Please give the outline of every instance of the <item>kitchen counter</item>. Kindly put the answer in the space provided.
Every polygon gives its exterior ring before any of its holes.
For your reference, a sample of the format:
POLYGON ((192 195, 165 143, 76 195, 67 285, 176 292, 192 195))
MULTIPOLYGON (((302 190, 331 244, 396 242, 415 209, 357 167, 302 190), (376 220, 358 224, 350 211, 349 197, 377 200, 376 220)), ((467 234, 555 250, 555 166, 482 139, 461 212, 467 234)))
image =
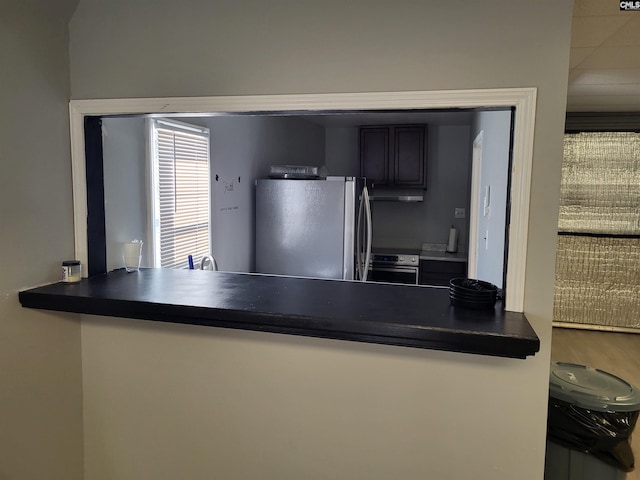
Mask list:
POLYGON ((435 260, 440 261, 463 262, 467 262, 467 254, 459 252, 453 253, 449 253, 443 250, 422 250, 420 253, 420 260, 435 260))
POLYGON ((382 284, 263 275, 193 270, 144 269, 133 273, 118 270, 73 283, 60 282, 19 292, 19 298, 23 307, 98 315, 251 330, 364 342, 518 358, 534 355, 539 349, 539 340, 523 313, 502 311, 499 304, 491 310, 468 310, 450 306, 447 288, 382 284))

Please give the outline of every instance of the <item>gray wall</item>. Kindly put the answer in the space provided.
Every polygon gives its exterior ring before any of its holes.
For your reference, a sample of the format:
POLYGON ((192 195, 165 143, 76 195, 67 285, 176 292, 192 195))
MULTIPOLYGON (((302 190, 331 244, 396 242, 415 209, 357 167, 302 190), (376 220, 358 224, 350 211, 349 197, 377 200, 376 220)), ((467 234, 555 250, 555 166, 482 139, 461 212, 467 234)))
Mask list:
POLYGON ((269 165, 278 164, 310 165, 321 166, 324 160, 324 134, 323 129, 308 122, 284 117, 239 116, 235 117, 212 117, 201 119, 211 132, 212 220, 213 229, 212 248, 221 270, 245 272, 253 271, 255 267, 255 179, 269 175, 269 165))
MULTIPOLYGON (((305 120, 276 116, 217 116, 209 117, 180 118, 180 121, 210 128, 212 251, 220 270, 246 272, 254 271, 255 262, 255 243, 254 226, 255 210, 254 179, 268 175, 270 164, 300 164, 322 166, 325 155, 324 129, 305 120)), ((145 242, 143 266, 152 265, 148 215, 146 142, 145 121, 142 117, 131 118, 103 118, 103 139, 105 190, 105 211, 107 246, 107 270, 122 268, 121 243, 139 238, 145 242)))
POLYGON ((79 316, 21 308, 17 292, 25 287, 61 280, 61 261, 74 257, 70 151, 68 122, 69 70, 67 23, 76 2, 59 2, 11 1, 2 3, 0 18, 0 90, 0 220, 0 263, 2 267, 0 278, 0 479, 26 479, 79 480, 83 478, 82 408, 80 329, 79 316))
POLYGON ((419 249, 422 243, 447 244, 450 226, 454 224, 459 231, 458 242, 466 250, 468 219, 454 219, 454 210, 457 206, 466 208, 469 200, 470 151, 469 126, 430 125, 429 129, 427 171, 427 187, 424 193, 424 201, 419 203, 376 202, 374 206, 374 241, 381 246, 392 246, 399 245, 419 249))
POLYGON ((280 1, 155 1, 115 1, 83 0, 71 23, 72 98, 96 98, 471 89, 502 87, 534 87, 538 88, 524 301, 526 315, 542 340, 541 352, 523 361, 250 332, 84 316, 82 328, 86 479, 189 478, 419 478, 540 479, 543 474, 557 214, 559 186, 572 2, 544 0, 533 7, 524 0, 494 0, 490 2, 280 1))
POLYGON ((153 265, 150 255, 150 239, 148 233, 149 227, 147 193, 147 173, 145 121, 140 117, 132 118, 103 118, 103 158, 105 213, 105 226, 107 257, 107 271, 123 267, 122 244, 136 239, 144 241, 142 266, 153 265))
POLYGON ((359 133, 358 128, 350 127, 327 127, 325 130, 325 148, 326 156, 325 163, 327 167, 329 175, 344 176, 355 176, 359 175, 360 168, 359 155, 359 133))
MULTIPOLYGON (((327 165, 329 175, 359 176, 359 136, 357 127, 324 127, 298 117, 280 116, 216 116, 209 117, 180 118, 185 122, 209 127, 211 133, 212 223, 212 251, 221 270, 246 272, 254 270, 254 179, 268 176, 270 164, 327 165)), ((469 200, 470 148, 469 125, 443 125, 433 113, 433 121, 429 122, 427 184, 424 202, 413 204, 377 201, 374 205, 374 246, 420 248, 422 243, 446 244, 449 226, 454 225, 459 229, 460 249, 466 249, 468 219, 454 219, 454 207, 467 207, 469 200)), ((112 117, 103 119, 103 135, 107 248, 107 270, 122 268, 121 243, 140 238, 145 242, 143 266, 151 265, 146 193, 146 136, 144 119, 140 117, 128 118, 112 117)), ((504 144, 508 148, 508 127, 504 144)))
MULTIPOLYGON (((454 219, 454 207, 467 207, 469 202, 470 148, 470 119, 468 125, 446 125, 437 120, 437 114, 432 114, 433 120, 428 123, 427 168, 427 186, 424 192, 424 202, 415 203, 381 202, 373 202, 374 246, 383 247, 393 247, 420 248, 422 243, 446 244, 450 226, 455 225, 459 230, 458 242, 461 248, 466 250, 468 219, 454 219)), ((326 129, 326 164, 331 174, 346 175, 359 175, 359 136, 357 127, 331 127, 326 129)))
POLYGON ((475 116, 474 121, 472 141, 482 130, 483 134, 482 163, 478 203, 480 211, 478 219, 477 264, 477 278, 490 282, 502 288, 503 284, 506 212, 508 195, 507 188, 508 179, 511 113, 507 112, 495 111, 491 112, 480 112, 475 116), (489 205, 487 215, 484 214, 484 198, 489 187, 489 205))

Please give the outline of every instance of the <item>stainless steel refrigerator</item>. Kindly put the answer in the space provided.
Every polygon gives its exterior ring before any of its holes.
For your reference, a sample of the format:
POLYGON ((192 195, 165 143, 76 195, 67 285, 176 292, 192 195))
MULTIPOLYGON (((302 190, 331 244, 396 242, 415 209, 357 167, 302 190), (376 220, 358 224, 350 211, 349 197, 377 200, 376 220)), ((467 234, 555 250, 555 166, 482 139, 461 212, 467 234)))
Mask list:
POLYGON ((332 279, 366 280, 371 251, 371 208, 365 179, 353 177, 329 177, 321 180, 260 179, 256 181, 256 272, 262 273, 332 279))

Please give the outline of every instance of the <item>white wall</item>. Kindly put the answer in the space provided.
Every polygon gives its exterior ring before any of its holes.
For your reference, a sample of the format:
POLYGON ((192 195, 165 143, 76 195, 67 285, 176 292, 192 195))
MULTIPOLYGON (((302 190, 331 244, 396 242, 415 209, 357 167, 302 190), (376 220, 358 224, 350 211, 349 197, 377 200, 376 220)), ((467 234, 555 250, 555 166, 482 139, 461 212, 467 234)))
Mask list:
POLYGON ((385 2, 381 1, 215 2, 157 0, 152 10, 147 2, 83 0, 71 24, 72 98, 98 98, 459 89, 532 86, 538 89, 524 311, 541 339, 542 351, 531 359, 513 360, 261 333, 135 321, 84 317, 82 326, 85 429, 86 479, 189 478, 413 478, 542 479, 543 471, 554 268, 555 235, 572 2, 544 0, 533 9, 525 0, 493 0, 489 2, 385 2))
POLYGON ((80 324, 78 315, 54 313, 22 308, 18 300, 18 291, 27 287, 60 280, 61 262, 74 257, 68 106, 69 84, 68 32, 66 26, 75 5, 72 1, 55 3, 14 1, 2 3, 0 18, 0 146, 0 263, 2 270, 0 277, 0 478, 4 480, 79 480, 83 478, 82 405, 80 324))
POLYGON ((478 218, 477 259, 477 278, 490 282, 502 289, 503 284, 505 239, 505 226, 508 194, 507 189, 509 165, 510 147, 511 113, 502 111, 492 111, 490 112, 480 112, 475 116, 472 139, 475 139, 482 131, 482 163, 480 175, 479 194, 477 201, 480 211, 478 218), (484 208, 488 187, 488 199, 489 204, 486 214, 484 208))

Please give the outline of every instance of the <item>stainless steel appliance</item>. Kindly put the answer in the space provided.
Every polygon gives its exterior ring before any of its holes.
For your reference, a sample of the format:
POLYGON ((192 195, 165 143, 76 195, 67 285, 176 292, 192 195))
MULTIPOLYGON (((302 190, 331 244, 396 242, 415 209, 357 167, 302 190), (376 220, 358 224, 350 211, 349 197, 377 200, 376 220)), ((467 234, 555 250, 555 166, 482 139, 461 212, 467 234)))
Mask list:
POLYGON ((419 281, 419 259, 420 251, 411 249, 375 249, 372 253, 372 259, 370 264, 369 279, 371 281, 417 285, 419 281))
POLYGON ((274 274, 334 279, 357 280, 366 281, 371 252, 371 211, 368 192, 365 179, 353 177, 328 177, 320 180, 261 179, 256 181, 256 272, 274 274))

